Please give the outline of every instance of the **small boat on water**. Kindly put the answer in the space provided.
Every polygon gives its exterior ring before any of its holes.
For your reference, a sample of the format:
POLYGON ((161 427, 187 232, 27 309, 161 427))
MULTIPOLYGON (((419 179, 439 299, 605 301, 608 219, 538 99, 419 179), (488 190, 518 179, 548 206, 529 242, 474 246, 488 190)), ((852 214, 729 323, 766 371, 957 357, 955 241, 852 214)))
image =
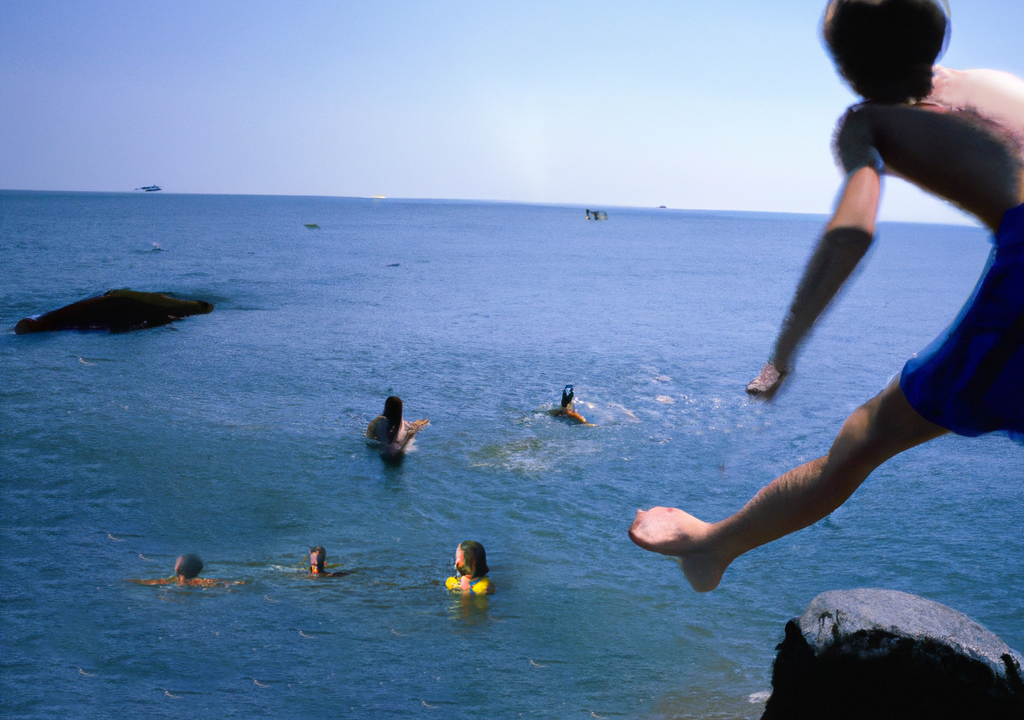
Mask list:
POLYGON ((160 191, 161 189, 158 185, 152 185, 150 186, 146 186, 135 189, 139 191, 150 192, 160 191))

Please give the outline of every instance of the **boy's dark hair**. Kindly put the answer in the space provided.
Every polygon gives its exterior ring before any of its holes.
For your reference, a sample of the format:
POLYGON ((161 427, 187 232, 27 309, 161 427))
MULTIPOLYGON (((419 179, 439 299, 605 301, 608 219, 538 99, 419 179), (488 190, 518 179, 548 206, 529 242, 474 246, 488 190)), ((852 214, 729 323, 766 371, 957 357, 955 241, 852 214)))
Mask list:
POLYGON ((183 576, 186 579, 192 579, 198 576, 204 566, 203 561, 195 554, 189 553, 180 556, 176 559, 175 568, 175 574, 183 576))
POLYGON ((474 570, 471 579, 487 576, 489 569, 486 560, 486 553, 482 544, 476 541, 465 541, 459 544, 464 556, 464 563, 467 567, 472 563, 474 570))
POLYGON ((388 438, 388 442, 393 442, 395 439, 401 426, 403 413, 403 407, 401 399, 396 396, 389 396, 386 400, 383 415, 389 421, 388 438))
POLYGON ((826 9, 823 25, 823 35, 829 51, 839 71, 857 93, 867 100, 891 103, 900 103, 919 100, 931 93, 932 65, 943 49, 947 36, 948 22, 945 14, 936 0, 832 0, 826 9))

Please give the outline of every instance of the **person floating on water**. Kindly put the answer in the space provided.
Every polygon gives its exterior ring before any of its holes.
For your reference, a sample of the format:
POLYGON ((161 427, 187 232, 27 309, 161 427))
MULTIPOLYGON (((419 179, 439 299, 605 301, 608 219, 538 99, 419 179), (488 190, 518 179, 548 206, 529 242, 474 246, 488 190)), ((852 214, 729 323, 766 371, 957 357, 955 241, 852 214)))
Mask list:
POLYGON ((319 546, 309 549, 310 575, 320 577, 338 577, 347 575, 352 573, 352 571, 341 571, 329 572, 325 571, 326 553, 324 546, 319 546))
POLYGON ((427 419, 408 422, 403 420, 403 405, 401 399, 395 396, 391 396, 386 399, 383 414, 376 417, 370 422, 365 433, 367 438, 380 442, 382 447, 381 454, 385 459, 398 459, 404 454, 418 432, 430 423, 427 419))
POLYGON ((465 594, 487 595, 494 594, 495 586, 487 577, 489 570, 486 560, 486 553, 484 547, 477 541, 464 541, 457 546, 454 565, 457 575, 446 579, 446 588, 452 591, 460 591, 465 594))
POLYGON ((628 534, 643 549, 678 557, 687 580, 698 592, 715 589, 728 565, 742 553, 813 524, 840 506, 877 466, 899 453, 950 432, 971 437, 1000 430, 1024 435, 1024 80, 992 70, 955 71, 932 65, 945 42, 948 20, 941 7, 930 0, 834 0, 827 6, 823 26, 825 41, 840 73, 865 101, 851 107, 841 119, 834 143, 847 177, 838 204, 804 272, 769 361, 747 388, 748 393, 770 399, 790 371, 797 347, 867 251, 872 240, 883 171, 893 172, 970 213, 993 231, 995 248, 979 284, 950 328, 905 364, 899 376, 847 418, 826 455, 789 471, 764 488, 737 513, 718 523, 706 523, 678 509, 661 507, 638 512, 628 534))
POLYGON ((244 584, 244 581, 231 581, 220 579, 206 579, 197 577, 204 567, 203 561, 196 554, 189 553, 178 556, 176 560, 174 569, 175 575, 171 577, 146 580, 129 580, 129 582, 146 585, 163 585, 174 584, 206 587, 220 584, 229 585, 235 585, 244 584))
POLYGON ((566 385, 562 393, 561 403, 560 407, 549 410, 549 414, 558 417, 567 417, 583 424, 589 424, 585 418, 580 414, 576 412, 574 402, 574 390, 572 385, 566 385))

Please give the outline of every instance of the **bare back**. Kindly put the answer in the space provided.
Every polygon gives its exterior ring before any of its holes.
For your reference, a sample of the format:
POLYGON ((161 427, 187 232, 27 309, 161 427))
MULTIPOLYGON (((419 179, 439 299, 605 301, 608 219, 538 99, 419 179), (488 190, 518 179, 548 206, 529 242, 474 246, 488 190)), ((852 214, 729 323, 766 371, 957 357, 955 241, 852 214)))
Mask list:
POLYGON ((925 190, 949 201, 978 218, 993 230, 997 229, 1004 212, 1024 202, 1024 131, 1004 124, 998 124, 969 109, 950 111, 932 106, 892 105, 865 103, 851 108, 841 121, 836 138, 837 155, 848 171, 864 165, 873 148, 881 157, 887 167, 925 190))

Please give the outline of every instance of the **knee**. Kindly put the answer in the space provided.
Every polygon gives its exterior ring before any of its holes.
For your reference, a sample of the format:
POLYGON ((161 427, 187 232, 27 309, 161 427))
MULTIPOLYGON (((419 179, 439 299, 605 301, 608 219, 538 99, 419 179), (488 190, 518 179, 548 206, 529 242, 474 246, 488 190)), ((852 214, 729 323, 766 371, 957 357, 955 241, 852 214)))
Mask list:
POLYGON ((829 465, 837 464, 849 468, 865 468, 869 472, 894 454, 886 450, 890 437, 879 422, 880 396, 858 407, 845 421, 829 452, 829 465))

